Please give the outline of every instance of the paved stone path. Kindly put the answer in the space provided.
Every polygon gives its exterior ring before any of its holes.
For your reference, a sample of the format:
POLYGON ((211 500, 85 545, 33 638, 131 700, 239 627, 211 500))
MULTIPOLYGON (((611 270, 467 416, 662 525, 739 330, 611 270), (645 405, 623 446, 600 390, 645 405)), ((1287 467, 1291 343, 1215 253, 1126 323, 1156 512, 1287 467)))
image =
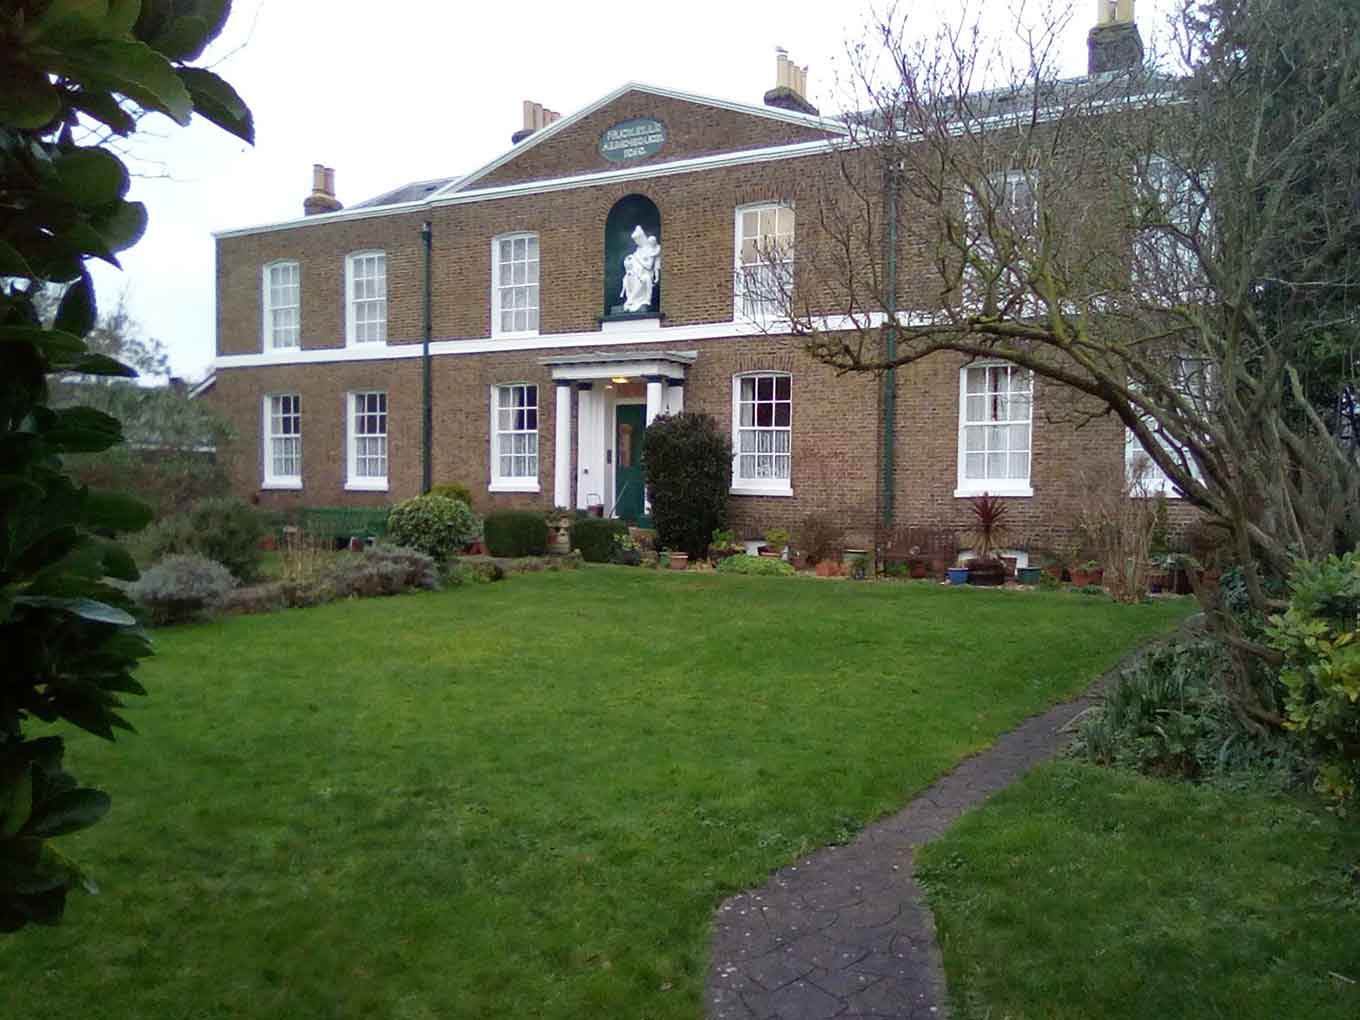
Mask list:
MULTIPOLYGON (((711 965, 705 987, 709 1020, 820 1020, 824 1018, 892 1018, 896 1020, 938 1020, 947 1016, 946 990, 932 914, 913 875, 913 848, 939 836, 961 815, 1059 751, 1068 741, 1062 730, 1093 703, 1100 680, 1086 695, 1032 718, 1001 737, 991 748, 964 761, 897 813, 865 829, 852 844, 824 849, 776 873, 764 887, 729 898, 717 910, 711 965)), ((1107 675, 1118 672, 1145 649, 1134 653, 1107 675)))

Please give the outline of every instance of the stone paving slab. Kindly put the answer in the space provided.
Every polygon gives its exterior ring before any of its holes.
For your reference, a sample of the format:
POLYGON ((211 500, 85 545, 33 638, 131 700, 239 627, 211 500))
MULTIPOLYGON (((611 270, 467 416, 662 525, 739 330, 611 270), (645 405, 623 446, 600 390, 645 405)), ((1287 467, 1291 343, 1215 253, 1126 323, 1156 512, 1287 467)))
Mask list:
MULTIPOLYGON (((1069 739, 1063 731, 1095 702, 1104 677, 1083 696, 1031 718, 998 739, 992 747, 960 763, 900 811, 869 826, 849 845, 828 847, 775 873, 765 886, 730 897, 715 912, 711 961, 706 984, 706 1009, 708 1020, 819 1020, 865 1018, 884 1020, 942 1020, 948 1015, 946 988, 932 914, 913 872, 913 849, 936 838, 964 813, 1058 753, 1069 739)), ((1105 675, 1113 676, 1148 651, 1145 645, 1105 675)))

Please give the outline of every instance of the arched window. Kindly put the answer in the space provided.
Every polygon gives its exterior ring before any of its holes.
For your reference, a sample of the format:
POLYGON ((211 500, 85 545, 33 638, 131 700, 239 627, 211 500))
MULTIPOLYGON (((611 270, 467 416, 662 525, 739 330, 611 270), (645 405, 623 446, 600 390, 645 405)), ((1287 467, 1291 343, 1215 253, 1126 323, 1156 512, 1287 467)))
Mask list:
POLYGON ((633 193, 615 202, 606 219, 604 245, 605 256, 603 310, 604 317, 658 316, 661 308, 661 220, 657 205, 645 196, 633 193))

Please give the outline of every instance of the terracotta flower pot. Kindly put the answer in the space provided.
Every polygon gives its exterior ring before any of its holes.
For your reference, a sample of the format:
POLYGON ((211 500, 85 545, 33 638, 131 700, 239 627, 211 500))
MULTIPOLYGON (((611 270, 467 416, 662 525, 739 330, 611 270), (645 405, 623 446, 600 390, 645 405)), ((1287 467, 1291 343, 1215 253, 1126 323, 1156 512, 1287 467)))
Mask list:
POLYGON ((683 552, 671 552, 669 560, 669 567, 673 570, 685 570, 688 568, 689 560, 688 554, 683 552))

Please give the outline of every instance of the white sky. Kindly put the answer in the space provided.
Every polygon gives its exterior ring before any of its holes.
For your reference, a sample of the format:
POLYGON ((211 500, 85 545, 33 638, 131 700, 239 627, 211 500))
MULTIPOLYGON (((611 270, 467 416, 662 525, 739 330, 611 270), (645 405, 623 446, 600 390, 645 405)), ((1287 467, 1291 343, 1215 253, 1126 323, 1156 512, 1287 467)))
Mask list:
MULTIPOLYGON (((509 135, 521 125, 521 100, 533 99, 567 116, 629 79, 757 105, 775 80, 774 46, 783 45, 797 63, 809 65, 809 92, 824 113, 839 110, 837 76, 846 74, 846 43, 862 40, 873 9, 863 0, 812 3, 805 0, 683 0, 679 3, 604 3, 588 0, 469 5, 420 0, 238 0, 226 31, 203 60, 234 85, 254 111, 257 138, 253 149, 202 120, 182 130, 159 118, 144 123, 155 135, 135 143, 136 155, 162 163, 170 178, 138 177, 131 196, 148 204, 150 222, 146 237, 123 257, 125 271, 96 269, 101 302, 109 307, 124 286, 143 332, 166 343, 175 374, 195 379, 205 373, 214 354, 214 253, 210 231, 298 217, 317 161, 336 168, 338 197, 349 205, 413 180, 466 173, 509 149, 509 135)), ((1077 0, 1060 63, 1072 75, 1085 70, 1087 28, 1095 21, 1096 3, 1077 0)), ((932 30, 941 17, 959 18, 960 2, 902 0, 897 13, 910 15, 917 34, 932 30)), ((1014 22, 1008 0, 982 0, 980 8, 999 30, 1014 22)), ((1169 0, 1143 0, 1137 15, 1146 40, 1169 0)), ((157 173, 153 163, 133 167, 157 173)))

